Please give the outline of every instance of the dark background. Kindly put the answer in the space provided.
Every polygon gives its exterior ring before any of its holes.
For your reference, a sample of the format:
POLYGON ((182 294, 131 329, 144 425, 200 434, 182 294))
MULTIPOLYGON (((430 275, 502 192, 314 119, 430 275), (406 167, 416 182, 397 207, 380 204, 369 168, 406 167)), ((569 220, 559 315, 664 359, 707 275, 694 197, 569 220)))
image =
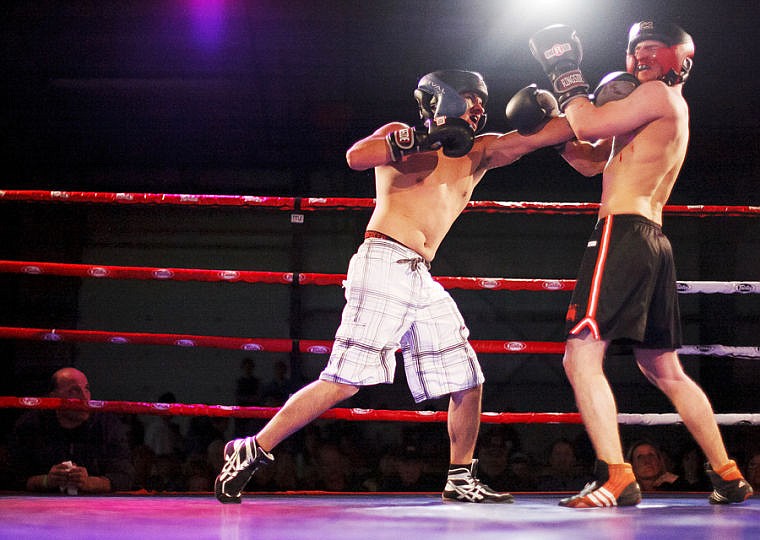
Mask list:
MULTIPOLYGON (((757 205, 760 162, 756 36, 760 7, 756 2, 618 1, 519 2, 515 1, 103 1, 3 1, 1 21, 3 189, 33 189, 351 197, 373 197, 373 172, 353 172, 345 166, 344 153, 350 144, 390 120, 415 121, 418 115, 412 93, 420 76, 435 69, 460 68, 483 72, 490 90, 488 131, 509 130, 503 111, 508 98, 527 83, 547 81, 526 47, 531 33, 548 24, 562 22, 576 27, 584 46, 584 71, 591 82, 624 67, 627 30, 633 22, 653 16, 678 23, 693 35, 696 45, 695 67, 683 91, 692 108, 690 151, 670 203, 757 205)), ((98 207, 86 205, 0 203, 3 259, 105 264, 343 273, 369 215, 365 211, 308 215, 303 226, 291 226, 287 215, 256 210, 98 207)), ((343 298, 338 287, 292 290, 270 286, 145 283, 4 275, 0 325, 329 339, 338 323, 343 298)), ((241 355, 231 352, 5 341, 0 344, 3 395, 42 393, 53 368, 75 363, 90 375, 95 398, 153 400, 168 389, 184 402, 230 403, 241 355)), ((572 278, 594 218, 465 214, 451 231, 433 266, 436 275, 572 278)), ((680 280, 760 280, 759 232, 757 218, 686 218, 666 218, 666 231, 674 242, 680 280)), ((562 320, 568 297, 561 293, 454 292, 475 338, 562 341, 562 320)), ((582 178, 549 149, 535 152, 511 166, 489 172, 472 197, 477 200, 598 201, 600 180, 582 178)), ((575 410, 558 357, 482 358, 488 377, 485 410, 575 410)), ((686 342, 760 346, 757 301, 751 296, 682 297, 686 342)), ((753 359, 685 358, 688 371, 705 386, 719 412, 756 412, 760 385, 753 359)), ((622 356, 609 367, 624 412, 667 412, 671 408, 622 356)), ((325 358, 285 358, 295 379, 313 379, 325 358)), ((411 407, 404 391, 367 392, 370 404, 411 407)), ((256 356, 258 375, 269 377, 271 357, 256 356)))

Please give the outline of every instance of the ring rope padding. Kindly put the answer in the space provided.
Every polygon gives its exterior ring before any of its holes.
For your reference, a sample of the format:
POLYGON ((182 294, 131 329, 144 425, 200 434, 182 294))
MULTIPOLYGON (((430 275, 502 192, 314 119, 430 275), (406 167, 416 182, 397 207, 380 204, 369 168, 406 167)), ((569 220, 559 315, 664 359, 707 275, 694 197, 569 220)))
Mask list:
MULTIPOLYGON (((252 271, 225 269, 202 269, 124 266, 0 260, 0 273, 15 273, 31 275, 50 275, 87 278, 219 282, 233 282, 312 285, 341 285, 347 274, 337 274, 293 272, 252 271)), ((577 281, 570 279, 535 278, 529 279, 490 277, 467 277, 433 276, 445 289, 532 291, 572 291, 577 281)), ((676 286, 680 294, 706 293, 711 294, 760 294, 760 281, 679 281, 676 286)))
MULTIPOLYGON (((43 190, 0 190, 0 201, 58 202, 112 204, 143 204, 166 205, 207 206, 240 206, 261 207, 287 211, 295 210, 298 202, 300 211, 314 211, 323 209, 344 210, 360 210, 374 207, 376 199, 364 198, 315 197, 281 197, 238 195, 179 194, 112 192, 59 191, 43 190)), ((600 206, 600 203, 582 202, 476 201, 469 201, 464 211, 560 214, 596 214, 600 206)), ((737 216, 760 217, 760 206, 700 205, 666 205, 663 210, 666 214, 679 215, 695 215, 700 217, 715 216, 737 216)))
MULTIPOLYGON (((0 408, 88 410, 117 413, 182 416, 206 416, 269 419, 279 411, 279 407, 253 407, 218 405, 170 403, 86 400, 63 398, 0 396, 0 408)), ((426 422, 446 422, 449 417, 447 411, 421 411, 345 408, 332 408, 318 418, 361 421, 426 422)), ((480 419, 484 423, 559 424, 582 424, 580 413, 538 412, 517 413, 513 412, 483 412, 480 419)), ((666 425, 683 423, 681 417, 675 413, 618 413, 618 424, 635 425, 666 425)), ((760 414, 722 413, 715 415, 717 423, 723 425, 760 425, 760 414)))
MULTIPOLYGON (((202 347, 226 349, 237 349, 252 352, 297 352, 315 354, 329 354, 332 349, 333 340, 315 340, 280 338, 259 338, 156 333, 34 328, 0 326, 0 339, 19 339, 56 342, 80 342, 122 344, 143 344, 188 347, 202 347)), ((469 340, 470 344, 478 354, 564 354, 565 342, 518 341, 501 340, 469 340)), ((727 356, 742 358, 760 358, 760 346, 728 346, 716 344, 714 345, 689 345, 681 347, 678 352, 685 355, 727 356)))

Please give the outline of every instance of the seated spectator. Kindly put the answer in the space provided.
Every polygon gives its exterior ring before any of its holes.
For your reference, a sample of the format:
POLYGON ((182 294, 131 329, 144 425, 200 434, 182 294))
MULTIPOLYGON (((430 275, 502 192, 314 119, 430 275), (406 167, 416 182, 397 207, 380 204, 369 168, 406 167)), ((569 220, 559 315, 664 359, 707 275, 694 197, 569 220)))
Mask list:
MULTIPOLYGON (((144 442, 153 452, 157 456, 166 456, 176 458, 181 461, 184 456, 185 448, 185 441, 180 431, 180 427, 174 420, 174 416, 164 415, 151 415, 146 420, 146 425, 144 433, 144 442)), ((158 397, 158 403, 174 403, 177 401, 175 395, 171 392, 167 392, 158 397)))
POLYGON ((756 493, 760 492, 760 450, 752 451, 746 466, 745 476, 747 480, 753 488, 756 493))
POLYGON ((521 452, 511 453, 509 464, 509 471, 508 482, 509 490, 513 492, 528 491, 534 491, 537 489, 536 484, 536 477, 534 465, 531 459, 528 455, 521 452))
POLYGON ((633 444, 628 451, 627 461, 631 463, 634 474, 642 491, 688 491, 691 486, 681 477, 668 470, 666 457, 660 449, 653 442, 642 440, 633 444))
POLYGON ((381 478, 379 490, 390 492, 411 492, 440 491, 445 482, 445 478, 425 473, 425 460, 419 449, 412 445, 406 445, 400 450, 392 455, 394 466, 391 473, 381 478))
POLYGON ((346 457, 341 451, 337 444, 326 442, 318 447, 317 456, 317 464, 316 477, 305 482, 305 485, 311 485, 314 489, 322 491, 339 492, 347 491, 351 492, 356 491, 360 491, 364 488, 353 477, 346 457))
MULTIPOLYGON (((60 409, 56 410, 33 410, 21 415, 14 427, 9 444, 9 457, 17 488, 40 492, 59 492, 72 494, 112 492, 131 489, 135 473, 132 463, 126 428, 117 416, 109 413, 60 409)), ((68 366, 55 372, 51 380, 51 397, 79 399, 89 401, 91 396, 88 380, 84 373, 68 366)))
POLYGON ((690 442, 686 447, 681 450, 679 461, 675 472, 681 476, 688 483, 690 491, 712 491, 713 487, 705 471, 705 464, 707 460, 702 451, 696 444, 690 442))
POLYGON ((481 481, 488 485, 493 489, 500 492, 515 489, 510 483, 509 459, 514 445, 514 441, 510 434, 500 429, 488 427, 482 430, 478 445, 478 475, 481 481))
POLYGON ((261 393, 264 406, 276 407, 284 404, 284 403, 295 390, 292 382, 288 375, 288 366, 281 360, 274 363, 274 378, 264 385, 261 393))
POLYGON ((541 491, 581 491, 586 484, 593 481, 594 477, 577 462, 574 446, 569 440, 561 438, 554 441, 550 446, 547 461, 547 466, 539 472, 536 484, 537 489, 541 491))

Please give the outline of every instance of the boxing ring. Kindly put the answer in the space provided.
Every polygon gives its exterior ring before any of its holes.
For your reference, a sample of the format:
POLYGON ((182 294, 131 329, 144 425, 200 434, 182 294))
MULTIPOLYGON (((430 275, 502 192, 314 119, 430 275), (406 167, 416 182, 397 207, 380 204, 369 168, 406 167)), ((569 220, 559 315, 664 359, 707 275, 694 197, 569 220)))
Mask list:
MULTIPOLYGON (((0 538, 135 538, 139 537, 256 538, 358 538, 395 538, 406 533, 435 538, 505 538, 505 534, 517 538, 760 538, 760 499, 756 496, 740 506, 709 506, 705 494, 647 495, 638 507, 588 511, 569 510, 557 506, 558 494, 519 493, 514 505, 443 504, 438 493, 286 493, 247 495, 241 505, 220 505, 210 493, 192 493, 185 496, 130 493, 93 497, 61 497, 0 494, 0 538)), ((344 274, 108 265, 36 261, 0 260, 0 273, 105 280, 193 281, 297 287, 341 286, 344 274)), ((96 343, 111 346, 150 345, 162 347, 226 349, 252 353, 329 355, 332 341, 315 339, 230 336, 63 328, 0 326, 0 339, 68 343, 96 343)), ((362 210, 373 208, 373 199, 38 191, 7 191, 0 191, 0 202, 59 204, 237 207, 290 213, 290 221, 297 226, 307 212, 362 210)), ((90 401, 22 396, 0 396, 0 409, 83 409, 145 415, 198 416, 267 419, 275 414, 278 408, 120 400, 90 401)), ((444 288, 483 291, 567 292, 573 289, 574 280, 435 276, 444 288)), ((446 411, 333 408, 319 418, 351 422, 396 422, 415 423, 446 422, 446 411)), ((564 203, 471 201, 464 212, 572 215, 595 215, 598 203, 564 203)), ((515 340, 470 340, 478 355, 562 355, 565 343, 515 340)), ((582 424, 577 412, 485 412, 481 415, 483 424, 582 424)), ((760 293, 759 281, 678 281, 680 294, 752 295, 760 293)), ((669 205, 664 209, 668 216, 759 218, 760 206, 669 205)), ((760 357, 759 345, 691 344, 679 349, 682 356, 753 359, 760 357)), ((654 426, 679 424, 679 415, 667 413, 619 413, 620 425, 654 426)), ((724 426, 760 426, 760 410, 740 413, 716 414, 717 423, 724 426)))

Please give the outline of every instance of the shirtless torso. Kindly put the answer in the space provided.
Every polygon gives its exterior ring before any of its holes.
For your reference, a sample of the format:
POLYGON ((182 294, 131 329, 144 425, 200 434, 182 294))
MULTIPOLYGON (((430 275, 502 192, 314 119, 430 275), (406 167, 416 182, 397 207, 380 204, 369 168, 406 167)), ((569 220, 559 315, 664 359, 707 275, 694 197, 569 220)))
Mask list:
POLYGON ((624 100, 609 103, 599 109, 587 100, 577 100, 569 105, 566 112, 570 125, 575 125, 578 136, 586 141, 594 140, 598 142, 574 142, 569 144, 563 156, 576 169, 589 176, 603 173, 601 204, 599 218, 612 214, 638 214, 662 225, 662 211, 670 195, 686 155, 689 136, 689 110, 681 92, 682 85, 668 86, 660 81, 647 81, 624 100))
POLYGON ((524 137, 513 131, 506 134, 487 133, 478 136, 471 151, 464 158, 448 158, 441 150, 412 155, 399 162, 389 160, 385 136, 389 133, 407 126, 396 122, 384 125, 368 137, 357 142, 347 152, 348 163, 353 169, 362 170, 375 167, 376 205, 366 229, 383 233, 412 249, 429 261, 433 259, 438 248, 454 222, 465 208, 471 197, 474 189, 489 169, 510 164, 525 154, 543 146, 559 144, 573 135, 566 121, 558 118, 552 121, 539 133, 530 137, 524 137))

